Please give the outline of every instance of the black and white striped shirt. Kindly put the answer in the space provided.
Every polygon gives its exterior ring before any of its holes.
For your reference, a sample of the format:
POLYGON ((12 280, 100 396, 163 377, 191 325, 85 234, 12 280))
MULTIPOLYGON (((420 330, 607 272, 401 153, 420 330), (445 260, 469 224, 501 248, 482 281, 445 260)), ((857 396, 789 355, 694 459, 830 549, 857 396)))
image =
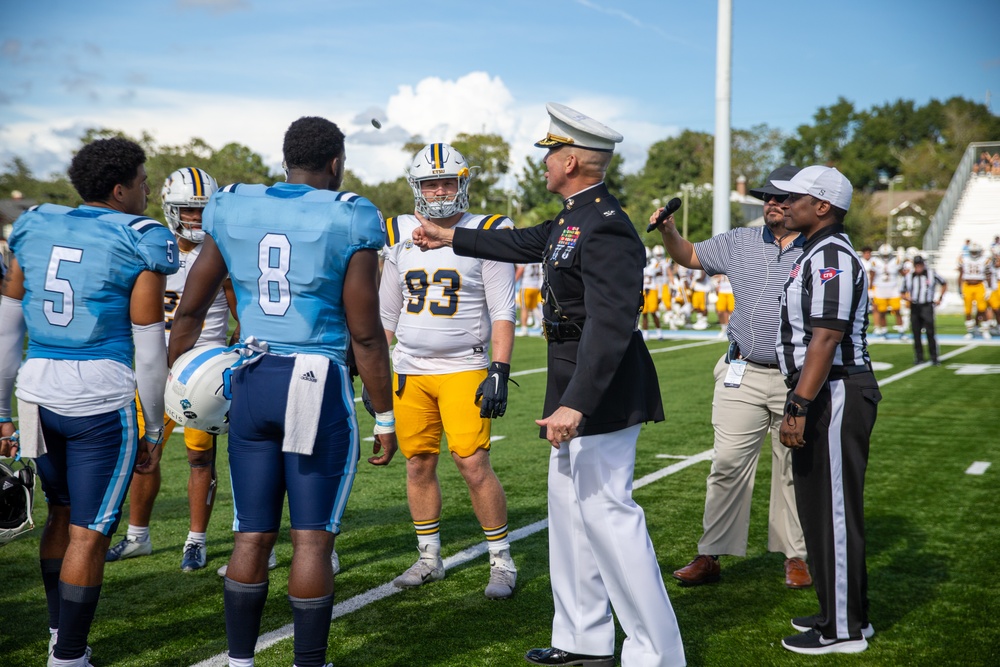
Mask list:
POLYGON ((780 302, 782 289, 792 267, 801 254, 804 239, 801 235, 782 250, 778 241, 767 226, 760 228, 736 228, 694 245, 698 260, 709 275, 727 274, 733 289, 735 307, 729 321, 728 334, 730 340, 736 342, 743 357, 754 363, 769 365, 777 363, 774 342, 777 336, 780 317, 780 302))
POLYGON ((923 304, 935 302, 935 285, 945 286, 947 282, 931 269, 927 269, 921 274, 912 271, 904 277, 903 292, 908 294, 912 304, 923 304))
POLYGON ((811 340, 814 326, 843 331, 843 338, 836 350, 832 363, 833 367, 865 366, 869 364, 866 339, 868 300, 868 277, 842 226, 836 224, 818 231, 805 244, 802 256, 792 269, 782 295, 780 333, 775 345, 782 372, 787 375, 800 371, 804 365, 807 346, 811 340))

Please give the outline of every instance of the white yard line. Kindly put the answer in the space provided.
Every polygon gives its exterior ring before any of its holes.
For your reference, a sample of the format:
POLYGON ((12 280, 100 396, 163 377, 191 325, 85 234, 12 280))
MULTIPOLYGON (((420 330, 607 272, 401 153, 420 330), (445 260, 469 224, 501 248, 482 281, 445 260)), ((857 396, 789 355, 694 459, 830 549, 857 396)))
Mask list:
POLYGON ((965 472, 966 474, 971 475, 983 475, 986 471, 991 465, 991 462, 975 461, 965 472))
MULTIPOLYGON (((923 370, 931 366, 930 362, 925 362, 878 381, 880 387, 900 379, 907 377, 923 370)), ((977 344, 969 344, 938 357, 940 362, 950 359, 963 353, 976 348, 977 344)))

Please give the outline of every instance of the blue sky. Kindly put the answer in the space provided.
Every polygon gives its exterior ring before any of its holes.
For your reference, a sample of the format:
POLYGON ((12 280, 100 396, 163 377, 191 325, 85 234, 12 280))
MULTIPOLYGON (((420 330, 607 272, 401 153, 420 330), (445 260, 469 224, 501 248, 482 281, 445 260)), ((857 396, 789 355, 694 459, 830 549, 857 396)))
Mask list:
MULTIPOLYGON (((717 3, 712 0, 507 0, 496 2, 445 0, 410 1, 300 0, 135 0, 131 2, 43 0, 0 5, 0 164, 19 154, 40 175, 65 168, 85 127, 109 127, 137 135, 148 131, 162 144, 178 144, 198 136, 216 148, 233 141, 249 146, 277 169, 283 132, 300 115, 321 115, 338 122, 348 135, 348 166, 369 183, 400 176, 408 160, 399 148, 412 136, 448 141, 459 132, 497 132, 511 143, 515 172, 548 126, 544 102, 560 101, 591 115, 626 135, 621 148, 629 172, 641 168, 648 145, 686 128, 714 132, 717 3), (379 132, 368 121, 373 115, 384 122, 379 132)), ((837 2, 733 0, 732 126, 740 129, 763 123, 790 132, 842 95, 863 109, 903 97, 918 102, 960 96, 982 102, 1000 96, 1000 2, 981 0, 843 0, 837 2)))

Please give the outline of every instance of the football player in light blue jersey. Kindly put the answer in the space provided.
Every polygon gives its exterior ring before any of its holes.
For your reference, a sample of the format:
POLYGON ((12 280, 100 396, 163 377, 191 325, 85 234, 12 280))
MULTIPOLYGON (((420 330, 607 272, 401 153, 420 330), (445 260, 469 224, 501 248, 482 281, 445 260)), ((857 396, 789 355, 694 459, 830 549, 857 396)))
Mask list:
MULTIPOLYGON (((13 436, 11 397, 16 375, 20 434, 20 454, 36 458, 49 513, 40 544, 41 571, 48 604, 51 635, 48 667, 88 667, 87 639, 101 590, 105 554, 117 525, 133 469, 146 474, 158 468, 163 422, 163 397, 167 370, 163 318, 163 298, 166 275, 178 271, 178 256, 173 236, 161 223, 142 216, 148 194, 143 149, 133 142, 114 137, 89 143, 73 158, 68 175, 85 204, 76 208, 44 204, 27 211, 16 221, 10 243, 15 257, 4 280, 0 308, 0 437, 13 436), (136 385, 145 410, 145 433, 141 441, 136 428, 136 385), (29 339, 27 359, 18 371, 25 332, 29 339)), ((0 445, 0 455, 13 454, 11 440, 0 445)))
POLYGON ((294 554, 287 588, 293 611, 295 664, 299 667, 319 667, 325 664, 334 588, 331 555, 359 460, 359 437, 346 352, 352 344, 359 372, 377 412, 372 465, 388 465, 396 450, 388 348, 380 320, 377 287, 378 253, 385 241, 385 225, 380 213, 367 199, 339 190, 344 170, 344 136, 334 123, 315 116, 297 119, 286 132, 283 149, 288 181, 271 186, 235 184, 221 189, 207 205, 202 219, 206 235, 200 257, 191 270, 170 332, 170 363, 194 345, 211 302, 226 274, 232 278, 241 328, 241 342, 252 356, 233 371, 228 448, 234 499, 235 547, 225 576, 224 597, 230 666, 251 667, 268 585, 267 559, 277 537, 286 493, 288 500, 294 554))

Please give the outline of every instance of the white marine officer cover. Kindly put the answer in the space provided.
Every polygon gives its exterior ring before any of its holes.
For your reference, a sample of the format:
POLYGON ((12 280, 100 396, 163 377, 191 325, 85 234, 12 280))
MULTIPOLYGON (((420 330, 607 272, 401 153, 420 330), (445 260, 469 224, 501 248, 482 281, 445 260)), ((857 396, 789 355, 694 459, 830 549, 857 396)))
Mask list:
POLYGON ((129 307, 132 289, 137 276, 145 270, 172 275, 178 268, 178 251, 173 234, 161 223, 153 219, 85 205, 73 208, 50 204, 43 204, 26 212, 17 219, 9 243, 24 273, 25 295, 22 308, 30 335, 27 358, 84 360, 109 359, 120 362, 131 368, 134 354, 129 307))
POLYGON ((343 287, 347 266, 354 252, 363 249, 379 250, 385 242, 385 224, 380 212, 370 201, 354 193, 319 190, 304 184, 278 183, 272 186, 239 184, 225 186, 214 195, 203 213, 203 227, 218 245, 233 280, 242 339, 252 336, 268 343, 271 352, 286 355, 297 353, 322 354, 341 366, 346 363, 346 349, 349 342, 343 303, 343 287))
MULTIPOLYGON (((514 322, 516 310, 514 296, 514 265, 459 256, 448 247, 425 253, 412 244, 412 231, 421 225, 413 214, 387 219, 388 237, 380 294, 380 304, 383 327, 395 331, 397 340, 392 357, 394 371, 404 374, 439 374, 486 368, 489 364, 488 348, 492 333, 492 322, 503 320, 514 322)), ((508 217, 497 215, 487 216, 466 213, 454 226, 475 229, 508 229, 514 226, 508 217)))

